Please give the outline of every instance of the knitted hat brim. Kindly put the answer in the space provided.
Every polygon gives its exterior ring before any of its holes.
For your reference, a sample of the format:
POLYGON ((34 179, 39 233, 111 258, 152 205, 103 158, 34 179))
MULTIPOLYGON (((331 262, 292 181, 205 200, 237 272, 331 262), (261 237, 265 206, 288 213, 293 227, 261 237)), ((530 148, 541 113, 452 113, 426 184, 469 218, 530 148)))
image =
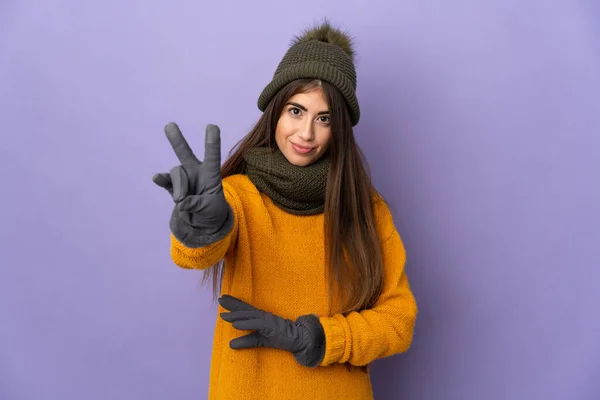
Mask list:
POLYGON ((275 75, 273 80, 265 87, 258 99, 258 108, 264 112, 267 106, 279 90, 292 81, 300 79, 319 79, 327 82, 338 88, 346 100, 350 113, 352 125, 354 126, 359 122, 360 116, 360 110, 358 102, 352 82, 340 71, 328 64, 314 61, 308 61, 299 63, 280 71, 275 75))

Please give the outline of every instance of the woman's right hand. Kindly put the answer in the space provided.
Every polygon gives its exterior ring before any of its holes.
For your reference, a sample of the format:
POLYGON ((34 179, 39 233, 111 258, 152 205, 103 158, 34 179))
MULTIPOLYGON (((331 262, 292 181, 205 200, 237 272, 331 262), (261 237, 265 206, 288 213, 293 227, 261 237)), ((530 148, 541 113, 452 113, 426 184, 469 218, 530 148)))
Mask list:
POLYGON ((204 163, 197 159, 177 125, 173 122, 165 125, 165 133, 173 149, 181 164, 172 168, 169 173, 159 173, 153 176, 153 180, 157 185, 167 190, 171 195, 182 218, 192 226, 210 232, 216 232, 222 227, 227 217, 229 208, 225 200, 222 183, 221 166, 220 129, 215 125, 207 125, 206 130, 204 163))

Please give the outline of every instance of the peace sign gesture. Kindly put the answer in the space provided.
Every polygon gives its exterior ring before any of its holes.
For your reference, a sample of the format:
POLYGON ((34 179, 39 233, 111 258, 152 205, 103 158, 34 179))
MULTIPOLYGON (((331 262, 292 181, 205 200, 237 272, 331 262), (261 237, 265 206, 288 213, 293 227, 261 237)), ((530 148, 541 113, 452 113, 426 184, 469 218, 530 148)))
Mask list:
POLYGON ((181 164, 172 168, 169 173, 161 173, 154 175, 153 182, 167 190, 175 201, 177 210, 183 213, 194 227, 214 231, 218 230, 226 219, 228 210, 222 187, 221 168, 220 131, 218 126, 209 124, 206 128, 205 149, 204 162, 200 161, 195 155, 177 125, 173 122, 165 125, 165 133, 173 149, 181 164))

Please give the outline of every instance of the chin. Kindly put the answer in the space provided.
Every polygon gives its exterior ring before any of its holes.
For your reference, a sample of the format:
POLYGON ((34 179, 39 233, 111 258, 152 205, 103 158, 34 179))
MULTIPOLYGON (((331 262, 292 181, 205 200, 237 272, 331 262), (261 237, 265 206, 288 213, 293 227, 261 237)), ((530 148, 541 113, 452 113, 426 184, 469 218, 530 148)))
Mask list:
POLYGON ((284 155, 289 162, 294 165, 302 167, 310 165, 318 159, 318 155, 313 154, 307 155, 300 155, 296 154, 294 150, 284 152, 284 155))
POLYGON ((286 157, 291 164, 302 167, 310 165, 314 160, 314 158, 301 157, 293 155, 291 156, 286 156, 286 157))

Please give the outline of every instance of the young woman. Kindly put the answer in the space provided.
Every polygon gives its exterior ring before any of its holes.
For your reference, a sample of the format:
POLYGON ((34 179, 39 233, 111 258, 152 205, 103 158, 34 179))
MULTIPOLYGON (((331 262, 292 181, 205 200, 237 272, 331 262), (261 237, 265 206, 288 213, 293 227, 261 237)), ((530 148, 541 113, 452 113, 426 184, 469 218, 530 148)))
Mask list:
POLYGON ((295 39, 257 102, 263 114, 253 130, 237 144, 234 152, 221 168, 219 127, 207 126, 204 162, 197 159, 174 122, 165 127, 166 134, 182 165, 153 177, 154 182, 169 191, 175 203, 170 222, 172 260, 182 268, 205 270, 205 278, 212 277, 214 292, 220 295, 211 363, 209 399, 329 399, 373 399, 368 367, 372 361, 408 350, 418 309, 404 270, 406 253, 387 205, 372 186, 363 158, 354 138, 353 127, 359 122, 360 110, 355 94, 356 78, 350 37, 325 22, 295 39))

